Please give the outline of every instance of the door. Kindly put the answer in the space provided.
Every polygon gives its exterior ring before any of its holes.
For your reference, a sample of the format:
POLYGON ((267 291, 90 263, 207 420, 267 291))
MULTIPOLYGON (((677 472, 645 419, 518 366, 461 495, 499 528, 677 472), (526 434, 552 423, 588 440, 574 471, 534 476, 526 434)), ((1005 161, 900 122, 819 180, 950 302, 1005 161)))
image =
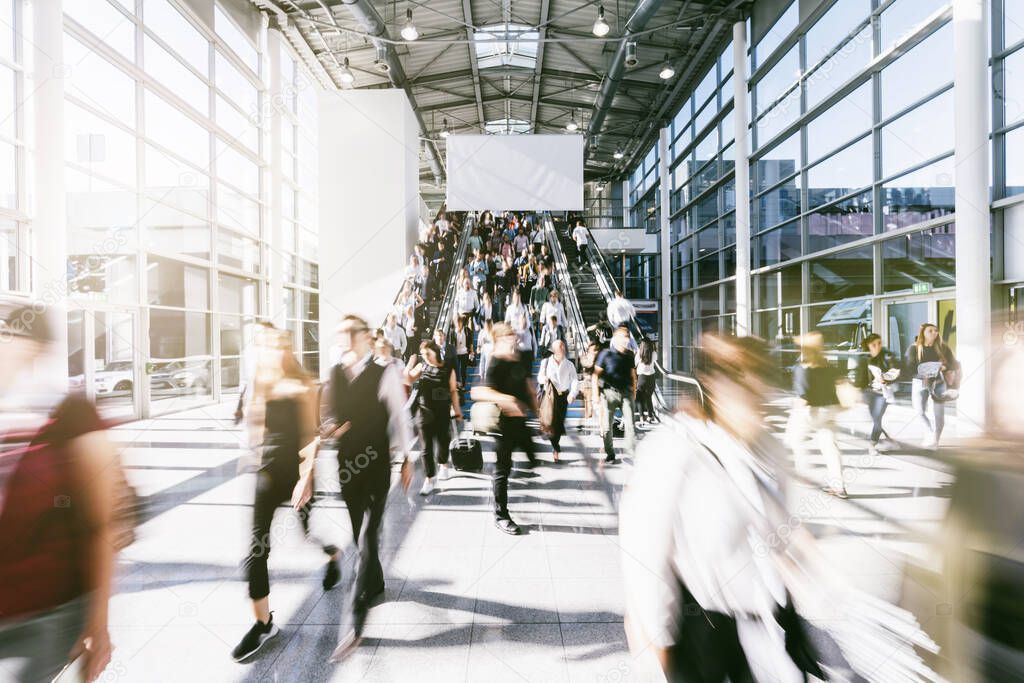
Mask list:
POLYGON ((928 322, 936 325, 943 340, 955 354, 956 348, 956 323, 955 298, 927 298, 925 299, 909 299, 883 301, 884 328, 886 332, 885 342, 888 349, 902 357, 909 346, 913 344, 921 324, 928 322))
POLYGON ((134 311, 123 309, 74 309, 68 313, 68 371, 70 390, 83 392, 96 403, 97 409, 104 418, 133 419, 140 417, 142 395, 140 391, 141 357, 138 351, 138 316, 134 311))

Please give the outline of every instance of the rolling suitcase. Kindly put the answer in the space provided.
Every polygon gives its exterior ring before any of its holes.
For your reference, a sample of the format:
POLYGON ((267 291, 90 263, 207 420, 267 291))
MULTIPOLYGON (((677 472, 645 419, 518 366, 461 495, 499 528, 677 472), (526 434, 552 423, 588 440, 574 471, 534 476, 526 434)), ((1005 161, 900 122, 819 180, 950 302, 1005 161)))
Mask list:
POLYGON ((482 448, 479 440, 471 437, 460 438, 457 424, 452 431, 457 436, 450 443, 449 451, 451 463, 457 471, 481 472, 483 468, 482 448))

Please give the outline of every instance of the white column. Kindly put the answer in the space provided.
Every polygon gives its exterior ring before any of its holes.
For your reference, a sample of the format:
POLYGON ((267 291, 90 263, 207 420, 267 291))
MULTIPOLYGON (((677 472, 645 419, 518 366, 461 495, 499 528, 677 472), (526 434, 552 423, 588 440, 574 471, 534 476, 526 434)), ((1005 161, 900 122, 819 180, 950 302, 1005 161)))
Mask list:
POLYGON ((622 182, 622 204, 623 228, 627 228, 630 227, 630 212, 629 183, 628 179, 622 182))
POLYGON ((54 325, 55 341, 52 354, 43 367, 38 368, 39 379, 58 383, 62 388, 66 388, 68 346, 65 304, 67 300, 67 225, 64 164, 64 79, 68 68, 63 62, 63 0, 38 0, 20 9, 32 17, 32 39, 24 41, 32 59, 26 79, 25 96, 27 103, 26 120, 32 127, 30 147, 34 147, 34 156, 25 162, 31 189, 30 210, 33 217, 32 289, 34 297, 46 307, 54 325))
POLYGON ((991 94, 987 76, 988 44, 987 0, 953 0, 954 66, 956 260, 956 352, 963 368, 963 380, 957 405, 961 426, 960 437, 979 433, 985 428, 989 346, 991 327, 991 299, 988 116, 991 94))
POLYGON ((736 208, 735 213, 736 239, 736 334, 743 337, 751 333, 750 223, 749 176, 748 151, 749 147, 747 91, 747 42, 745 21, 738 21, 733 26, 734 71, 733 76, 734 104, 734 155, 736 208))
POLYGON ((668 125, 659 130, 659 174, 660 196, 660 231, 661 293, 660 299, 661 315, 661 332, 660 347, 662 355, 662 365, 666 368, 671 369, 672 330, 671 325, 671 284, 672 280, 671 263, 670 198, 671 186, 669 168, 669 152, 671 141, 671 130, 668 125))
POLYGON ((282 37, 277 30, 267 30, 267 39, 269 66, 269 88, 268 93, 269 105, 262 108, 269 117, 270 145, 270 167, 269 171, 270 197, 268 236, 270 244, 268 270, 268 302, 267 313, 271 322, 281 328, 285 327, 286 310, 283 304, 284 287, 283 280, 285 249, 292 251, 296 245, 283 245, 283 150, 280 142, 285 117, 284 110, 287 106, 286 98, 294 94, 292 90, 293 84, 283 87, 282 82, 281 45, 282 37))

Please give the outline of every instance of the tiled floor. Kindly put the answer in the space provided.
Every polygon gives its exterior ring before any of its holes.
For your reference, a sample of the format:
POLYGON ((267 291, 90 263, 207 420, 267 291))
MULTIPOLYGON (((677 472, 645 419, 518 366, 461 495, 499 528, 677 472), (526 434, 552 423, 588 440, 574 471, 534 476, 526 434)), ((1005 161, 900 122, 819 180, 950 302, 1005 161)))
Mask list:
MULTIPOLYGON (((325 557, 317 545, 304 539, 294 513, 281 507, 275 520, 271 558, 271 606, 283 632, 248 663, 234 664, 228 652, 253 621, 238 563, 246 551, 254 475, 238 472, 243 438, 228 418, 234 405, 220 405, 123 426, 114 430, 130 478, 147 500, 146 518, 137 542, 122 554, 110 624, 116 648, 111 669, 119 681, 593 681, 651 681, 652 673, 628 653, 622 627, 622 590, 617 539, 617 507, 631 465, 599 466, 596 437, 572 434, 563 445, 563 461, 516 472, 509 491, 513 516, 530 531, 521 537, 507 537, 491 525, 489 477, 470 474, 455 476, 429 498, 417 497, 421 468, 409 495, 393 488, 386 516, 382 558, 386 574, 386 600, 371 610, 363 646, 340 666, 327 663, 347 616, 354 555, 348 519, 340 500, 324 498, 312 517, 315 536, 344 547, 343 582, 327 593, 319 585, 325 557)), ((895 457, 860 462, 850 503, 804 488, 794 500, 806 525, 821 537, 828 555, 851 581, 884 595, 898 591, 903 556, 900 538, 894 525, 857 506, 862 505, 898 521, 930 527, 941 516, 944 473, 895 457)), ((863 453, 863 442, 847 435, 842 444, 850 455, 863 453)), ((326 476, 331 470, 328 453, 322 464, 326 476)), ((808 474, 820 477, 822 466, 808 474)))

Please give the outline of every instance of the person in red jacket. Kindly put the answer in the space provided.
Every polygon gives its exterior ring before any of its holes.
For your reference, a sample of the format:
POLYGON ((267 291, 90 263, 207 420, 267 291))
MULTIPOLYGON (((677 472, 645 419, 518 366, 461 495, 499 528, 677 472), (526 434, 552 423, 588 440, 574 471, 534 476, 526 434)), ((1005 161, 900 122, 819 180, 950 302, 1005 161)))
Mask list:
MULTIPOLYGON (((5 434, 6 447, 0 453, 0 672, 16 681, 51 681, 71 659, 80 658, 86 681, 96 680, 110 661, 111 646, 108 628, 108 609, 117 540, 114 505, 121 473, 118 458, 93 405, 85 397, 72 395, 62 400, 44 425, 24 440, 5 434)), ((0 298, 0 395, 10 395, 22 372, 42 356, 53 336, 44 316, 29 301, 0 298)))

